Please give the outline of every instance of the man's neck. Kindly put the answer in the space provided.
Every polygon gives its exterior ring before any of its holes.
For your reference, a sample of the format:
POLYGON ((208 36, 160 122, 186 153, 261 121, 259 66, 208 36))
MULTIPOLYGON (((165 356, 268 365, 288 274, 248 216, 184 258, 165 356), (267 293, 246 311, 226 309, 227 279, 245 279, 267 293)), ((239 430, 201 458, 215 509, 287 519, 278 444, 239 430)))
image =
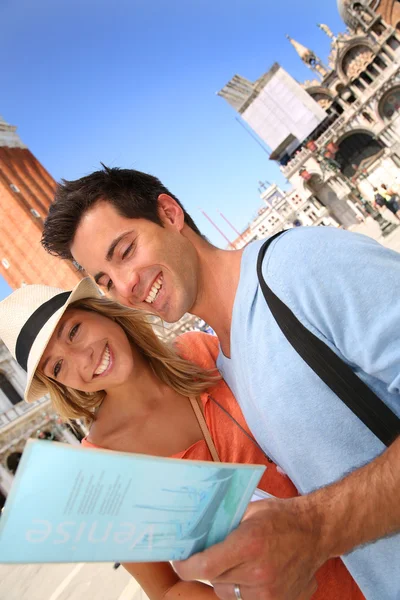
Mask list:
POLYGON ((198 292, 196 301, 190 312, 204 320, 216 333, 220 341, 221 349, 225 356, 230 357, 230 338, 233 306, 239 282, 241 261, 243 250, 232 251, 222 250, 215 247, 196 236, 195 244, 198 254, 198 292))

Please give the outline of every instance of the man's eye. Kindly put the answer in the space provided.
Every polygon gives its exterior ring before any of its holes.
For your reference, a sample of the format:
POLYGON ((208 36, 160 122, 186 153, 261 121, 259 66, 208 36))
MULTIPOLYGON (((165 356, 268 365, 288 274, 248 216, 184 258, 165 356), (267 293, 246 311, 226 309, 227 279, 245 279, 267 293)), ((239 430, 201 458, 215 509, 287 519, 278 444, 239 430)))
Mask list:
POLYGON ((77 333, 79 329, 80 325, 80 323, 77 324, 73 326, 69 333, 69 338, 71 342, 77 333))
POLYGON ((60 372, 62 364, 62 361, 58 361, 55 365, 53 371, 53 375, 56 379, 60 372))
POLYGON ((105 288, 108 291, 110 291, 113 286, 112 280, 111 279, 107 279, 107 281, 104 275, 100 280, 97 281, 97 283, 101 288, 105 288))
POLYGON ((123 261, 130 253, 133 247, 133 241, 126 249, 123 253, 121 258, 122 258, 123 261))

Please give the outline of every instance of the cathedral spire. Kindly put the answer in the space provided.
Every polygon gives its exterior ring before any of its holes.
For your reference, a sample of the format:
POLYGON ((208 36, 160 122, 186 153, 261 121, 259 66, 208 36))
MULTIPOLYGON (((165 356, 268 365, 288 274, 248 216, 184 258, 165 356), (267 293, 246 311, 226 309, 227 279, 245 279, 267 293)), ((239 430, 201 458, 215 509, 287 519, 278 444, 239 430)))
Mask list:
POLYGON ((303 62, 311 69, 323 78, 328 74, 328 70, 319 58, 314 52, 298 42, 292 38, 288 35, 285 35, 294 48, 300 57, 303 62))
POLYGON ((318 28, 321 29, 334 43, 337 39, 337 36, 335 36, 329 26, 325 24, 317 24, 318 28))

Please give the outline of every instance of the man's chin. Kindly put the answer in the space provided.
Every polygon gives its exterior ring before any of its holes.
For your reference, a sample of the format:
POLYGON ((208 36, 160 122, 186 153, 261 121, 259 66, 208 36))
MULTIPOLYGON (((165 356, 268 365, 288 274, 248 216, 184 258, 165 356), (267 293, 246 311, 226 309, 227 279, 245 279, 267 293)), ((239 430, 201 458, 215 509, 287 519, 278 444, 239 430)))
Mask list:
POLYGON ((161 318, 161 319, 167 323, 172 324, 177 322, 185 315, 187 311, 174 309, 175 310, 168 310, 155 313, 161 318))

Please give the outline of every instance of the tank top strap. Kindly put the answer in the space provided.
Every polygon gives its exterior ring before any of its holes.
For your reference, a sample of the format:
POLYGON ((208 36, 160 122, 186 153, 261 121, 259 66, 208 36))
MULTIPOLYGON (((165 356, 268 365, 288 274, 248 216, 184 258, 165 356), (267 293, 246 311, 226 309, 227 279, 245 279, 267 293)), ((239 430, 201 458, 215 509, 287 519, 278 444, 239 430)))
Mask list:
POLYGON ((194 412, 197 419, 207 445, 209 450, 214 462, 221 462, 217 451, 209 431, 204 417, 203 412, 200 406, 197 398, 190 396, 189 399, 194 412))

